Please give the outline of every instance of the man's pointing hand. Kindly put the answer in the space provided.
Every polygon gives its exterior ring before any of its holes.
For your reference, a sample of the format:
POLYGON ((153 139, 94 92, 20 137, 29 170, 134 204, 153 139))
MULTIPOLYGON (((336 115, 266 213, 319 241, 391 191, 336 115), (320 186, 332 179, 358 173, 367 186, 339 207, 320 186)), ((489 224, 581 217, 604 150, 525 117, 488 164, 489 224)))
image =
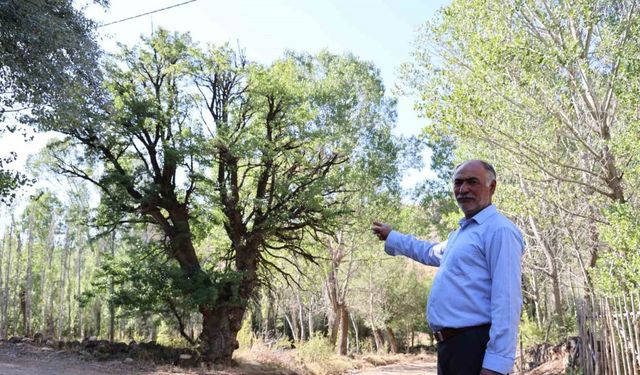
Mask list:
POLYGON ((372 226, 371 229, 373 233, 374 234, 382 241, 386 240, 388 236, 392 229, 388 224, 383 223, 374 221, 372 226))

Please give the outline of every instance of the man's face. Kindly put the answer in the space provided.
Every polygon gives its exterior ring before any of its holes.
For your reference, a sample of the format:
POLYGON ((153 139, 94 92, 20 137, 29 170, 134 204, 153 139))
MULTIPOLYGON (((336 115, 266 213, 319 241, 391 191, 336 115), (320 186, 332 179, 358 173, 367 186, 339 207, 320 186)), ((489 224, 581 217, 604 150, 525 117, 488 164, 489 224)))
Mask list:
POLYGON ((454 195, 467 220, 486 207, 491 204, 491 199, 496 187, 496 183, 493 179, 489 184, 490 177, 483 164, 477 161, 470 161, 462 164, 455 172, 453 178, 453 185, 454 195))

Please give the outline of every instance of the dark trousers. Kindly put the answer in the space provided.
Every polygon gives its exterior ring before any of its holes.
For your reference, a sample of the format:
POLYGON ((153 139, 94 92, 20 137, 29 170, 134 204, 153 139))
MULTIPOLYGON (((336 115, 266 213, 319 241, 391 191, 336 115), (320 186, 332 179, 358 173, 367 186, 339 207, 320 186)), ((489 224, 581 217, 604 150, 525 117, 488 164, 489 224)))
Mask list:
POLYGON ((437 350, 438 354, 437 365, 438 375, 478 375, 482 368, 483 359, 489 338, 490 326, 481 326, 464 331, 444 341, 437 344, 437 350))

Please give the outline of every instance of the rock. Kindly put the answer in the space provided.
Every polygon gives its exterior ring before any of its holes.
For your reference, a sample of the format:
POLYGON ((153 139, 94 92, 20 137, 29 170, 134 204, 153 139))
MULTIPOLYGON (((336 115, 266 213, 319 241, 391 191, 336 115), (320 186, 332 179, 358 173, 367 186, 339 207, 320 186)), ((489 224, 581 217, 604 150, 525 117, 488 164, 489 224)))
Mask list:
POLYGON ((33 340, 34 344, 38 345, 42 345, 42 344, 44 341, 44 337, 42 333, 40 332, 36 332, 33 337, 33 340))
POLYGON ((84 348, 91 349, 95 348, 97 346, 98 342, 95 336, 93 336, 89 338, 85 338, 82 343, 82 345, 84 348))
POLYGON ((45 341, 45 345, 50 348, 55 348, 57 344, 56 343, 54 340, 49 338, 45 341))
POLYGON ((12 336, 14 337, 10 337, 8 341, 9 343, 16 344, 21 342, 23 338, 20 336, 12 336))
POLYGON ((65 349, 71 351, 76 352, 80 351, 81 347, 81 343, 79 341, 75 340, 64 343, 66 344, 65 345, 65 349))
POLYGON ((110 353, 112 354, 116 354, 127 353, 131 350, 130 349, 129 345, 126 344, 121 342, 117 342, 110 344, 110 353))
POLYGON ((135 361, 132 358, 128 357, 126 358, 125 358, 123 362, 127 364, 133 363, 135 361))
POLYGON ((99 352, 100 353, 107 353, 107 354, 111 353, 111 350, 109 341, 105 340, 101 340, 96 342, 95 351, 99 352))
POLYGON ((200 362, 197 356, 192 354, 186 353, 181 353, 183 354, 179 354, 178 358, 174 363, 174 365, 182 367, 197 367, 200 363, 200 362))

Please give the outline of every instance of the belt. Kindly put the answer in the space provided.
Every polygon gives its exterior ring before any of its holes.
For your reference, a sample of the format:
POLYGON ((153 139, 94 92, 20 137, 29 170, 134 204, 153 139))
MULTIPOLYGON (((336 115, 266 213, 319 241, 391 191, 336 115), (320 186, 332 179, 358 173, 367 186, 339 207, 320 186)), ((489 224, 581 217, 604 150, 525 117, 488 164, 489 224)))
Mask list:
POLYGON ((487 327, 487 328, 491 326, 491 324, 484 324, 482 325, 472 326, 468 327, 454 328, 444 328, 438 331, 434 332, 434 335, 437 342, 440 343, 462 332, 477 328, 483 328, 487 327))

